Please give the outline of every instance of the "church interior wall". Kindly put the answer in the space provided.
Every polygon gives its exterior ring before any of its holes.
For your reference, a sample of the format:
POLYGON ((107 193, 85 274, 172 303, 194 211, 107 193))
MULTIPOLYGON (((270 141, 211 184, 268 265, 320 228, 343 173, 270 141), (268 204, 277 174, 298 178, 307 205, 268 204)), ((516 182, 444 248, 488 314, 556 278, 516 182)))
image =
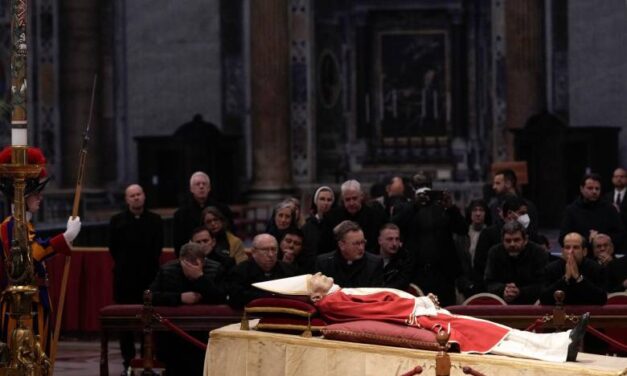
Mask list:
MULTIPOLYGON (((222 101, 220 47, 220 22, 219 1, 206 1, 195 0, 184 2, 167 2, 165 6, 156 6, 151 2, 126 2, 125 16, 126 40, 126 65, 125 80, 127 103, 127 125, 130 137, 150 135, 170 135, 181 125, 189 120, 196 114, 202 115, 204 119, 220 126, 222 122, 221 107, 222 101)), ((136 160, 136 154, 131 152, 128 158, 132 161, 136 160)), ((129 147, 134 150, 136 144, 130 143, 129 147)), ((130 176, 136 176, 137 172, 133 171, 130 176)))
POLYGON ((568 4, 569 34, 569 53, 570 125, 575 127, 584 126, 614 126, 621 127, 619 148, 620 162, 624 167, 627 163, 627 133, 625 129, 627 122, 627 107, 624 102, 627 95, 627 56, 625 52, 627 47, 627 11, 625 1, 619 0, 596 2, 581 0, 571 0, 568 4))

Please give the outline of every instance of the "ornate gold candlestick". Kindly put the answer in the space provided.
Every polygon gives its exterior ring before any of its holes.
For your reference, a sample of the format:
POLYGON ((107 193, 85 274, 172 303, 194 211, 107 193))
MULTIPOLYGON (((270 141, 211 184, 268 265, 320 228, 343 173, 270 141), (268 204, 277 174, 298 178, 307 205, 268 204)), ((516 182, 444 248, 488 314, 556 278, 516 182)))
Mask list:
POLYGON ((8 308, 10 323, 15 323, 14 327, 7 339, 8 343, 0 343, 0 376, 45 376, 51 373, 50 361, 41 346, 39 339, 32 330, 33 314, 33 299, 39 290, 34 284, 34 270, 27 225, 25 195, 26 179, 38 178, 42 166, 28 163, 27 154, 27 42, 27 21, 28 17, 27 0, 12 0, 12 20, 11 25, 12 41, 11 70, 12 140, 11 163, 0 165, 0 176, 13 180, 13 211, 14 223, 12 235, 11 249, 4 254, 9 285, 2 294, 2 304, 8 308))

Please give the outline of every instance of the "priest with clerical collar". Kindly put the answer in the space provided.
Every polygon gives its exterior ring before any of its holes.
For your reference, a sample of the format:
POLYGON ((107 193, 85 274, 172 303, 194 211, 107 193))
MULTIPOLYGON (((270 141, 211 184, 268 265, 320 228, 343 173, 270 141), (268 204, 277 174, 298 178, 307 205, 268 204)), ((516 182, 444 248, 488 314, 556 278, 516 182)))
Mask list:
POLYGON ((366 241, 364 233, 360 226, 355 222, 347 220, 337 225, 334 229, 334 234, 337 241, 337 250, 319 255, 316 261, 315 270, 335 279, 340 285, 348 287, 376 287, 383 286, 383 264, 380 257, 366 251, 366 241))

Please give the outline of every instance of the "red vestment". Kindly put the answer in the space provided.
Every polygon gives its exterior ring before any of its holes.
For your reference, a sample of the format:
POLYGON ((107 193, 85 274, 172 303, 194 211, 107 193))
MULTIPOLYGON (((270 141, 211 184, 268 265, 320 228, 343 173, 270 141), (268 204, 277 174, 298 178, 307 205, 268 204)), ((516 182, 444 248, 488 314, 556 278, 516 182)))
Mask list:
POLYGON ((437 332, 440 328, 450 331, 450 342, 458 343, 462 352, 486 353, 504 339, 511 329, 492 322, 461 315, 454 315, 445 310, 438 310, 435 316, 421 315, 413 318, 415 309, 415 299, 400 296, 391 290, 382 290, 366 295, 354 295, 345 293, 341 290, 328 294, 316 304, 322 316, 329 322, 342 322, 360 320, 375 320, 407 325, 413 325, 437 332))

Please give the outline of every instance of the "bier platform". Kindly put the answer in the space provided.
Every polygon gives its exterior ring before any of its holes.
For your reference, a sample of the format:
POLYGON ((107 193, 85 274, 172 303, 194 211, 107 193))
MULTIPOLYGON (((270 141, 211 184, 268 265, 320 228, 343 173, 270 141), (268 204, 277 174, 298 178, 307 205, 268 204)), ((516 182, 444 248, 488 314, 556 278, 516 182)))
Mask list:
MULTIPOLYGON (((211 331, 205 362, 204 376, 211 376, 297 376, 392 376, 401 375, 419 365, 423 368, 422 375, 434 375, 436 352, 375 345, 328 340, 320 338, 306 338, 294 335, 264 332, 254 330, 246 331, 240 330, 240 324, 233 324, 211 331)), ((572 376, 627 376, 627 358, 611 357, 584 353, 580 353, 577 362, 555 363, 494 355, 478 355, 450 353, 452 367, 450 375, 463 375, 462 367, 468 366, 489 376, 537 376, 541 375, 572 376)), ((250 324, 251 329, 256 324, 253 319, 250 324)))

